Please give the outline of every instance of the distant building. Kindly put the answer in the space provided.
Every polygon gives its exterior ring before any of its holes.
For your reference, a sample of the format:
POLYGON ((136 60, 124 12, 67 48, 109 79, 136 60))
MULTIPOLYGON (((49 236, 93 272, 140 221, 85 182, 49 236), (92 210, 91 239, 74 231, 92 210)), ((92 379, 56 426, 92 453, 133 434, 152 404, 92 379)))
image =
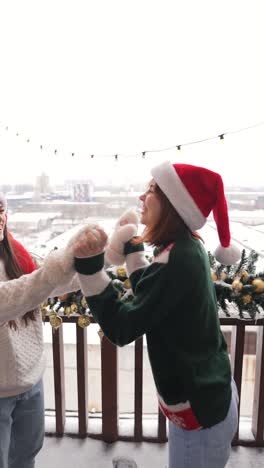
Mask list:
POLYGON ((35 192, 40 195, 44 194, 48 194, 51 192, 50 185, 49 176, 47 175, 43 172, 41 175, 36 177, 36 179, 35 192))
POLYGON ((14 187, 14 193, 19 194, 25 194, 31 192, 31 194, 34 190, 34 188, 32 184, 15 184, 14 187))
POLYGON ((244 190, 242 191, 226 191, 225 193, 229 208, 232 209, 249 210, 249 211, 257 209, 264 209, 264 191, 256 191, 244 190))
POLYGON ((28 202, 32 201, 34 194, 33 192, 29 192, 22 194, 10 193, 6 194, 6 198, 8 203, 9 213, 11 212, 9 211, 15 211, 25 206, 28 202))
POLYGON ((92 197, 91 191, 91 187, 89 183, 78 183, 73 186, 73 197, 74 201, 83 202, 91 201, 92 197))
POLYGON ((259 195, 256 201, 255 206, 258 209, 264 209, 264 197, 262 194, 260 197, 259 195))
POLYGON ((233 199, 229 201, 228 206, 229 204, 229 209, 246 210, 250 211, 256 209, 256 204, 255 200, 239 199, 233 199))
POLYGON ((67 187, 70 191, 72 195, 72 199, 77 202, 88 202, 92 201, 93 195, 93 185, 91 181, 87 180, 71 180, 66 182, 67 186, 67 187))

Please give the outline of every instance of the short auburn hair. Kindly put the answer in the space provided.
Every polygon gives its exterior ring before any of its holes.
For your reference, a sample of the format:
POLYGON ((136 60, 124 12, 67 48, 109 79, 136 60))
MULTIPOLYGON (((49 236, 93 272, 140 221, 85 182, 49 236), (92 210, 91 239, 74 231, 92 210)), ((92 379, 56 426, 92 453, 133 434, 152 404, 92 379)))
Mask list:
POLYGON ((157 224, 151 227, 152 228, 145 227, 142 236, 137 237, 133 242, 137 244, 143 242, 148 243, 156 247, 166 246, 173 242, 183 234, 190 231, 194 238, 204 241, 197 232, 192 232, 188 227, 170 202, 167 197, 157 184, 155 184, 155 192, 154 192, 159 199, 161 204, 161 217, 157 224))

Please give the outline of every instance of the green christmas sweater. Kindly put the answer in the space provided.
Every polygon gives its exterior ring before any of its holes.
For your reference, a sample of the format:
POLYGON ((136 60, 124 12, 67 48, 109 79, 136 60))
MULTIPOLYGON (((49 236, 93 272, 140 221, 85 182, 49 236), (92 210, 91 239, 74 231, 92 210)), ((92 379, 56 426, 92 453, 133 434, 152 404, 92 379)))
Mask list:
POLYGON ((209 427, 223 420, 227 415, 231 398, 231 376, 230 363, 227 351, 227 346, 220 328, 216 298, 207 255, 201 242, 188 233, 183 237, 156 254, 151 264, 147 263, 142 246, 126 245, 126 264, 134 294, 133 301, 124 303, 118 297, 118 293, 104 269, 104 254, 89 258, 75 259, 75 267, 78 272, 82 290, 87 299, 91 312, 107 337, 116 345, 123 346, 135 340, 145 334, 150 362, 157 391, 167 405, 173 405, 188 400, 197 419, 202 427, 209 427))

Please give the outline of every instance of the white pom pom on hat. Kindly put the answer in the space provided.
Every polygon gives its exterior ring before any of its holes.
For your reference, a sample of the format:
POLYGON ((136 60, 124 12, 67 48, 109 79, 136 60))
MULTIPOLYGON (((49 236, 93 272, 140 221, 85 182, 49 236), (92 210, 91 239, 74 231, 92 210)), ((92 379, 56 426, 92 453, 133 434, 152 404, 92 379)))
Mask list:
POLYGON ((240 259, 241 254, 238 248, 234 245, 230 244, 231 239, 229 225, 228 211, 222 178, 219 174, 202 167, 185 164, 171 164, 168 160, 150 170, 154 179, 188 227, 192 231, 197 230, 204 226, 207 218, 212 210, 217 229, 220 243, 214 254, 217 260, 223 264, 228 265, 236 263, 240 259))

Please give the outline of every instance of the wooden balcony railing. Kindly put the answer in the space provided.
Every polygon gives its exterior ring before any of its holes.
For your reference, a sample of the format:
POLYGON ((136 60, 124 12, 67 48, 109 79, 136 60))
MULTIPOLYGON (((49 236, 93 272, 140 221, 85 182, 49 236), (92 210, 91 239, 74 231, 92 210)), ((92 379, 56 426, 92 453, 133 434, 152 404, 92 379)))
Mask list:
MULTIPOLYGON (((143 409, 143 339, 141 338, 136 341, 134 349, 135 356, 134 377, 134 392, 133 435, 120 435, 119 430, 118 393, 118 349, 104 336, 101 341, 101 371, 102 393, 102 429, 100 434, 89 432, 88 390, 88 365, 87 328, 80 328, 77 324, 78 317, 72 316, 68 318, 63 316, 63 325, 52 333, 54 373, 56 434, 61 437, 64 433, 66 416, 65 399, 64 356, 63 327, 70 323, 76 323, 76 352, 77 360, 76 371, 78 402, 78 437, 84 437, 88 436, 110 442, 121 440, 163 442, 167 441, 166 422, 165 418, 159 410, 157 419, 156 436, 144 436, 143 425, 144 418, 143 409)), ((243 362, 244 354, 256 355, 256 363, 251 430, 252 434, 251 438, 243 437, 239 428, 233 441, 233 445, 264 446, 264 319, 250 320, 242 320, 234 318, 220 318, 221 325, 228 325, 231 331, 224 331, 225 336, 229 347, 232 371, 238 389, 239 397, 241 397, 243 362), (249 331, 252 326, 257 326, 257 332, 249 331)), ((50 320, 46 316, 46 321, 50 320)))

